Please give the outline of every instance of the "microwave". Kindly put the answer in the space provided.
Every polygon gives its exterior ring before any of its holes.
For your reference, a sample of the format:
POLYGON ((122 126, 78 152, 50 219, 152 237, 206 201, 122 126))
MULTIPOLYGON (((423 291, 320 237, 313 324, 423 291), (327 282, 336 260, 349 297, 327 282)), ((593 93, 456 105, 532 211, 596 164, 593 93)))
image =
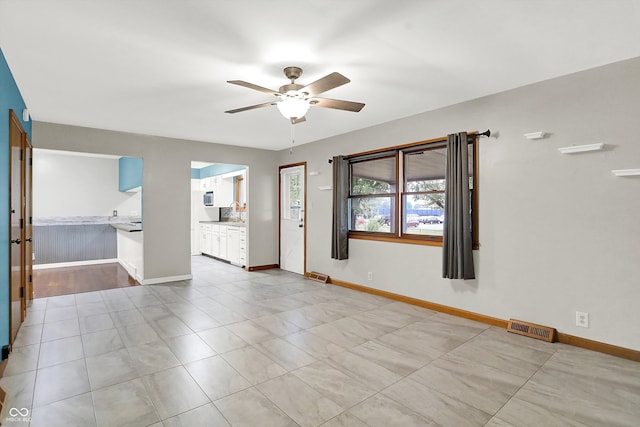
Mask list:
POLYGON ((212 191, 207 191, 206 193, 205 191, 203 198, 204 206, 214 206, 214 192, 212 191))

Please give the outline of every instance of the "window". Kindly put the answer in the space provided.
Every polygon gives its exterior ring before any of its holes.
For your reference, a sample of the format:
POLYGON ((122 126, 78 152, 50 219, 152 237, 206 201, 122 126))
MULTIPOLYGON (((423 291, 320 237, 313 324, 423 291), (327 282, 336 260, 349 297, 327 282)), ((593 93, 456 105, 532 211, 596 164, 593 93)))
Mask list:
MULTIPOLYGON (((422 142, 371 154, 349 156, 350 188, 349 199, 350 221, 350 238, 399 241, 422 244, 441 245, 445 218, 444 216, 445 196, 446 139, 440 139, 422 142)), ((477 147, 476 137, 469 137, 469 176, 474 244, 477 248, 477 169, 476 165, 477 147)))

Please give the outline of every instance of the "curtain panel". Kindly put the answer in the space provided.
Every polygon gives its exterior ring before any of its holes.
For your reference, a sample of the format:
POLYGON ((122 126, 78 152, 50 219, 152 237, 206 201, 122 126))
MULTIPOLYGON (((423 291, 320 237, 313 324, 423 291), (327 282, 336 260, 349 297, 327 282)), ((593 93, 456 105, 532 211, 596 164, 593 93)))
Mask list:
POLYGON ((462 132, 458 134, 449 134, 447 140, 447 151, 445 177, 446 181, 445 196, 445 215, 443 241, 443 278, 456 279, 474 279, 475 275, 473 259, 472 223, 470 199, 467 132, 462 132))
POLYGON ((348 203, 349 189, 349 165, 347 159, 343 156, 335 156, 333 159, 333 213, 331 258, 339 260, 343 260, 348 259, 348 239, 349 217, 348 203))

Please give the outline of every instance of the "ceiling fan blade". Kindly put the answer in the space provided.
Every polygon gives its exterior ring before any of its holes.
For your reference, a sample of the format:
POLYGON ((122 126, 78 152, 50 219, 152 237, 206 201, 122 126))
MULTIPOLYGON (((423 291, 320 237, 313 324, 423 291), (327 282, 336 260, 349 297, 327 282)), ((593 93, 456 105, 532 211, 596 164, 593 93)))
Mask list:
POLYGON ((304 116, 300 118, 292 118, 291 121, 292 124, 296 124, 307 121, 306 120, 306 118, 304 116))
POLYGON ((231 110, 225 111, 225 113, 236 113, 250 110, 269 106, 274 105, 277 103, 275 102, 268 102, 266 103, 258 104, 250 106, 235 109, 231 110))
POLYGON ((324 77, 323 77, 316 81, 307 85, 300 90, 301 92, 305 92, 313 96, 322 93, 340 86, 350 82, 350 80, 344 76, 336 72, 334 72, 324 77))
POLYGON ((331 99, 321 98, 310 98, 311 105, 325 108, 329 108, 350 111, 355 112, 359 112, 365 105, 364 103, 360 103, 349 101, 331 99))
POLYGON ((233 80, 231 81, 227 81, 227 83, 233 84, 245 87, 259 91, 265 93, 277 96, 281 94, 280 93, 270 89, 257 85, 247 82, 239 80, 233 80))

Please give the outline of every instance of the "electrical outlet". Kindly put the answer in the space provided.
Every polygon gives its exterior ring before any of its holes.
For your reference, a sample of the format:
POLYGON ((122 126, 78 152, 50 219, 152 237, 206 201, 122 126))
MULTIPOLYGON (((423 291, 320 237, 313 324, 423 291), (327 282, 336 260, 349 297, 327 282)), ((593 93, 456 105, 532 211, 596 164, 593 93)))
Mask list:
POLYGON ((367 279, 368 281, 372 281, 373 280, 373 276, 372 272, 368 272, 367 275, 367 279))
POLYGON ((581 312, 577 311, 576 314, 576 326, 586 328, 590 327, 589 326, 589 313, 585 312, 581 312))

